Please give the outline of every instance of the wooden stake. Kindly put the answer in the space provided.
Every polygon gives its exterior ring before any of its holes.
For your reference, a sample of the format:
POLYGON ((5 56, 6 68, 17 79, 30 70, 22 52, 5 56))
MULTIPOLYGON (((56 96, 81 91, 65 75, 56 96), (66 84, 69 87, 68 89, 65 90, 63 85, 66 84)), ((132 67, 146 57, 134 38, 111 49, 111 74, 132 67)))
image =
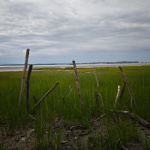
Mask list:
POLYGON ((123 76, 126 83, 128 87, 129 93, 130 91, 131 99, 131 109, 132 107, 132 103, 133 101, 135 105, 136 107, 136 105, 132 91, 128 81, 121 67, 122 66, 119 66, 120 72, 121 70, 122 76, 123 76))
POLYGON ((52 90, 53 92, 53 90, 59 83, 58 81, 46 94, 42 97, 40 101, 35 104, 32 109, 32 110, 39 105, 40 105, 40 104, 46 97, 46 95, 47 97, 52 90))
POLYGON ((118 85, 118 89, 115 101, 114 108, 115 108, 120 94, 120 85, 118 85))
POLYGON ((94 121, 94 122, 98 121, 105 116, 107 115, 105 114, 102 115, 95 120, 94 121))
POLYGON ((29 110, 29 91, 30 81, 30 77, 33 65, 30 64, 29 67, 27 76, 26 85, 26 105, 28 112, 29 110))
POLYGON ((97 76, 96 70, 94 66, 94 72, 97 84, 98 88, 99 86, 99 82, 97 76))
POLYGON ((143 125, 148 128, 150 128, 150 123, 145 120, 137 115, 134 114, 130 112, 125 110, 120 110, 122 111, 118 111, 125 114, 129 114, 133 119, 137 120, 137 118, 139 122, 143 125))
POLYGON ((120 97, 119 99, 121 99, 123 95, 126 84, 125 80, 123 86, 121 90, 120 97))
POLYGON ((150 128, 150 123, 145 120, 142 118, 136 115, 136 116, 141 124, 143 124, 145 127, 150 128))
POLYGON ((83 105, 82 98, 81 97, 79 85, 78 76, 76 65, 75 61, 73 60, 72 62, 74 67, 76 78, 76 83, 79 97, 80 101, 80 104, 83 105))
POLYGON ((125 147, 122 145, 121 144, 121 148, 124 150, 129 150, 129 149, 125 147))
POLYGON ((25 75, 27 67, 29 54, 29 49, 27 49, 26 52, 25 62, 24 67, 22 78, 21 88, 20 93, 18 105, 20 105, 23 95, 24 87, 25 79, 25 75))

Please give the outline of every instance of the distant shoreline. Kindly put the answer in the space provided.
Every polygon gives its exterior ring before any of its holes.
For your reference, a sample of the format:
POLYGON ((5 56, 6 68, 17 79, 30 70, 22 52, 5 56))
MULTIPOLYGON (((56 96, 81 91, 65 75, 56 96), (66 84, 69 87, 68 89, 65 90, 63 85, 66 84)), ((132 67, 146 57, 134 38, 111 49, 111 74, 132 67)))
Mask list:
MULTIPOLYGON (((111 67, 126 66, 149 66, 150 64, 150 63, 118 63, 106 64, 98 63, 100 64, 95 63, 97 64, 76 64, 77 68, 87 68, 102 67, 111 67)), ((0 72, 6 72, 19 71, 23 71, 24 65, 0 65, 0 72)), ((57 64, 55 65, 33 65, 33 69, 44 68, 50 68, 48 67, 53 68, 51 67, 56 68, 61 68, 72 67, 74 66, 70 64, 69 66, 69 64, 63 65, 64 64, 60 65, 62 64, 58 65, 57 64)))

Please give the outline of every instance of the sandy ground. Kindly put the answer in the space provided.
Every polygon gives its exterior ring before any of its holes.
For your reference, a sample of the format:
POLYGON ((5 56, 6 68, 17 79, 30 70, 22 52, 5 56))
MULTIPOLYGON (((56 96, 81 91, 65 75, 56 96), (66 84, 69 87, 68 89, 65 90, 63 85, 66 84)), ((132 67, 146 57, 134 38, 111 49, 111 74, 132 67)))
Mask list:
MULTIPOLYGON (((141 66, 150 65, 150 63, 128 63, 124 64, 78 64, 76 65, 78 69, 79 68, 86 68, 101 67, 111 67, 126 66, 141 66)), ((19 66, 0 66, 0 72, 4 72, 15 71, 23 71, 23 67, 25 66, 21 65, 19 66)), ((73 67, 73 65, 69 64, 71 65, 33 65, 34 70, 35 69, 42 68, 53 67, 60 68, 73 67)))

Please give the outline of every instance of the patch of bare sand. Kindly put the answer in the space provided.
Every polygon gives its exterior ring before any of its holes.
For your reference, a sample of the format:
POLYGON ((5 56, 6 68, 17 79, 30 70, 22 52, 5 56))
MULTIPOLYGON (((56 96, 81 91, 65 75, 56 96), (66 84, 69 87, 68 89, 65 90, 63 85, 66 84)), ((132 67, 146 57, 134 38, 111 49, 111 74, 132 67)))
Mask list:
MULTIPOLYGON (((76 65, 78 69, 79 68, 87 68, 102 67, 111 67, 126 66, 146 66, 150 65, 149 63, 127 63, 123 64, 78 64, 76 65)), ((4 72, 19 71, 23 71, 23 67, 25 66, 22 65, 20 66, 0 66, 0 72, 4 72)), ((50 68, 48 67, 53 68, 62 68, 73 67, 73 65, 69 64, 71 65, 33 65, 33 69, 44 68, 50 68)))

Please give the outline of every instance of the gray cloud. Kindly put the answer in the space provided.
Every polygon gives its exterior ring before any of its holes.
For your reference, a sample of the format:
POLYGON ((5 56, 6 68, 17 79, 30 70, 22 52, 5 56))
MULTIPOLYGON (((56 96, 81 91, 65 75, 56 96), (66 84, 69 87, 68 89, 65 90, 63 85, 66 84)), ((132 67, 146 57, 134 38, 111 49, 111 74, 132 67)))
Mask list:
MULTIPOLYGON (((132 57, 123 57, 122 53, 127 54, 130 52, 132 54, 136 53, 137 60, 141 61, 137 54, 142 51, 144 53, 142 59, 148 61, 149 58, 146 53, 149 53, 150 44, 150 14, 149 7, 150 2, 146 0, 141 1, 137 0, 131 0, 122 1, 116 0, 112 1, 108 0, 60 0, 50 0, 52 1, 45 0, 41 1, 37 0, 28 1, 30 0, 14 1, 12 0, 6 1, 2 0, 0 11, 1 18, 0 19, 0 58, 15 58, 16 52, 19 58, 24 58, 25 49, 30 47, 32 59, 36 61, 38 60, 33 57, 37 57, 39 61, 47 58, 47 62, 49 62, 48 56, 54 57, 61 62, 60 58, 64 57, 70 61, 67 57, 79 59, 85 60, 84 57, 86 57, 88 61, 98 61, 98 56, 103 55, 104 61, 113 61, 118 59, 114 55, 120 56, 122 60, 124 59, 128 60, 132 57)), ((7 63, 8 59, 0 59, 0 63, 7 63)), ((18 59, 18 64, 20 60, 18 59)))

